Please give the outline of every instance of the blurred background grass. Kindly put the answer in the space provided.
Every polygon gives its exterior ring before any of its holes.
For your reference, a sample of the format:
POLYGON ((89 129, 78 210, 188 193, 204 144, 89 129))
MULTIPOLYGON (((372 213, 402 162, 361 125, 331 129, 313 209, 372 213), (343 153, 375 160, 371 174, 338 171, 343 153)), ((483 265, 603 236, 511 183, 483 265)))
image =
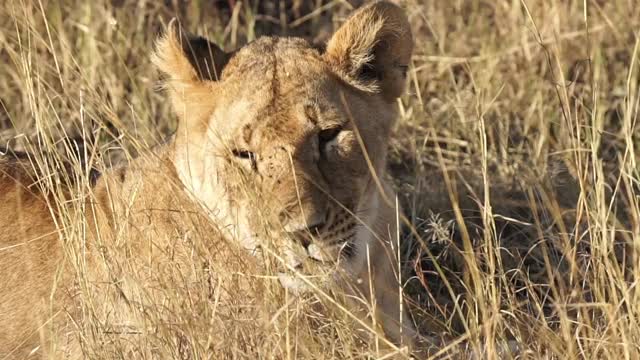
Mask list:
MULTIPOLYGON (((390 169, 411 225, 404 232, 405 277, 415 319, 423 333, 464 340, 476 346, 493 343, 495 339, 517 339, 527 357, 588 358, 637 357, 640 353, 640 299, 634 283, 640 279, 640 127, 638 123, 638 54, 640 15, 634 0, 448 1, 400 0, 412 23, 416 44, 407 95, 399 102, 401 116, 391 145, 390 169)), ((35 152, 55 152, 71 143, 84 162, 100 169, 122 162, 162 140, 175 129, 176 121, 160 88, 159 76, 149 61, 155 38, 175 15, 192 32, 206 36, 230 51, 262 35, 292 35, 321 44, 360 1, 298 0, 262 1, 156 1, 104 0, 92 1, 9 1, 0 4, 0 147, 35 152)))

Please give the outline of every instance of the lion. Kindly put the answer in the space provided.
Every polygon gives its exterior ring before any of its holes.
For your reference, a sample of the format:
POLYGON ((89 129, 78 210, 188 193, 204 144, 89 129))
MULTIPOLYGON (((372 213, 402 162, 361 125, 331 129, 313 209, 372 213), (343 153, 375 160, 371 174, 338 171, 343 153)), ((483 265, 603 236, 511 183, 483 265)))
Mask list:
MULTIPOLYGON (((37 349, 52 321, 52 312, 63 313, 63 320, 52 326, 59 336, 79 321, 70 310, 79 285, 72 277, 79 263, 93 272, 86 276, 87 283, 103 283, 106 276, 129 277, 131 261, 161 272, 164 259, 189 267, 194 261, 189 246, 211 247, 220 267, 231 258, 238 268, 260 262, 261 257, 272 254, 283 260, 282 286, 305 292, 309 281, 299 274, 327 269, 326 284, 343 290, 349 308, 379 327, 394 344, 413 346, 417 333, 403 303, 398 264, 398 220, 400 212, 386 171, 387 145, 397 116, 396 101, 403 94, 414 40, 405 11, 390 2, 378 1, 356 10, 321 49, 299 38, 262 37, 233 52, 226 52, 204 38, 186 35, 174 20, 157 43, 153 61, 165 78, 165 86, 178 121, 178 129, 168 142, 125 167, 109 170, 97 179, 81 210, 87 223, 86 259, 71 259, 64 249, 65 228, 50 193, 38 190, 17 159, 0 162, 0 208, 2 214, 15 213, 19 221, 3 215, 0 226, 0 266, 14 274, 0 284, 0 357, 24 355, 37 349), (220 250, 219 243, 188 245, 168 256, 165 250, 204 226, 205 218, 215 225, 210 230, 233 245, 220 250), (184 231, 168 236, 162 232, 176 226, 184 231), (104 267, 104 258, 114 259, 119 266, 104 267), (110 254, 108 248, 123 248, 123 252, 110 254), (129 215, 128 228, 118 220, 129 215)), ((228 295, 240 290, 260 291, 247 282, 229 285, 228 295)), ((127 281, 116 281, 119 293, 128 294, 127 281)), ((133 297, 122 295, 128 305, 133 297)))

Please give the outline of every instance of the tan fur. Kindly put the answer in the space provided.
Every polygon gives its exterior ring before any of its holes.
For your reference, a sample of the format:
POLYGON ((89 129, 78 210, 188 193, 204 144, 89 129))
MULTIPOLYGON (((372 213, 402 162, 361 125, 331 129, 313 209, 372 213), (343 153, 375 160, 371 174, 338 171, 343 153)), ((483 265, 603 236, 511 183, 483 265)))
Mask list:
MULTIPOLYGON (((166 35, 158 41, 154 62, 167 77, 167 88, 180 124, 170 144, 125 169, 115 170, 99 179, 85 212, 90 231, 86 241, 91 273, 85 275, 88 284, 101 283, 101 276, 119 274, 111 285, 126 299, 131 289, 122 288, 130 271, 161 268, 164 260, 190 267, 192 245, 188 241, 170 258, 162 250, 174 245, 176 237, 165 233, 177 228, 183 238, 205 225, 203 219, 214 219, 214 242, 198 246, 225 249, 213 251, 219 266, 246 266, 255 260, 267 249, 274 249, 295 266, 311 263, 334 270, 331 281, 349 294, 363 295, 375 307, 352 306, 366 315, 371 310, 392 341, 411 345, 415 331, 406 313, 402 314, 395 256, 396 210, 384 200, 395 198, 385 176, 388 137, 396 117, 395 100, 404 90, 406 69, 412 50, 412 34, 403 10, 388 2, 376 2, 359 10, 335 33, 323 54, 301 39, 264 37, 229 55, 205 40, 187 37, 172 23, 166 35), (122 267, 103 269, 107 257, 122 262, 122 267), (243 250, 240 255, 232 244, 239 244, 243 250)), ((25 192, 23 188, 31 182, 18 175, 0 177, 0 209, 2 213, 17 212, 20 220, 9 225, 3 216, 0 227, 15 230, 0 234, 0 253, 0 267, 13 269, 18 276, 0 285, 0 357, 18 346, 17 342, 42 325, 55 306, 68 306, 73 286, 63 280, 61 289, 53 288, 55 274, 68 274, 79 260, 63 256, 62 242, 43 194, 25 192)), ((14 165, 0 163, 0 175, 15 172, 14 165)), ((161 295, 147 296, 152 303, 161 295)), ((261 290, 239 284, 244 289, 261 290)), ((314 268, 297 267, 302 271, 314 268)))
POLYGON ((0 282, 0 347, 0 356, 8 355, 4 350, 15 350, 16 358, 32 349, 32 340, 40 337, 41 333, 47 330, 45 326, 50 319, 47 312, 48 301, 60 264, 58 260, 62 257, 62 250, 58 243, 58 231, 52 220, 52 215, 46 198, 34 183, 35 174, 26 170, 31 166, 25 161, 0 159, 0 187, 1 191, 0 212, 2 216, 2 233, 0 233, 0 262, 3 267, 3 278, 0 282), (44 326, 38 328, 31 325, 36 323, 44 326))

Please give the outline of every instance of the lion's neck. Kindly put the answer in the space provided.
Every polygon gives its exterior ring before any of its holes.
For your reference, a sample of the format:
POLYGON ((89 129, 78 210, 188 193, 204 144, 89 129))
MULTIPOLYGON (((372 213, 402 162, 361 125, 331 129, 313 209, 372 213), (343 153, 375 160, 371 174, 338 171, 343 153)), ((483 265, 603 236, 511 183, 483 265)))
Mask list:
POLYGON ((141 155, 126 166, 110 169, 99 178, 94 188, 94 196, 101 209, 111 218, 122 216, 124 212, 133 212, 137 211, 148 212, 153 209, 160 211, 171 211, 183 208, 196 212, 197 206, 189 197, 176 172, 175 167, 172 161, 174 144, 169 142, 141 155))

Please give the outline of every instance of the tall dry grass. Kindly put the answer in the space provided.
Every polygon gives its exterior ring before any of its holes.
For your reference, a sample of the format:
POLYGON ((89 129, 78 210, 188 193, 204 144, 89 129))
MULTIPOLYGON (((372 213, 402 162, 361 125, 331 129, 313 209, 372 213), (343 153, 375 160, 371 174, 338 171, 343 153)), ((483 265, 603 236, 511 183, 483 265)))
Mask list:
MULTIPOLYGON (((500 349, 507 339, 518 344, 517 354, 526 358, 637 358, 640 354, 640 300, 636 285, 640 277, 640 127, 638 123, 640 14, 634 1, 431 1, 403 0, 416 37, 416 51, 410 73, 409 94, 400 101, 401 116, 391 147, 390 167, 408 219, 403 235, 403 273, 412 313, 421 333, 444 339, 435 357, 452 356, 465 346, 487 358, 503 358, 500 349)), ((32 164, 42 175, 40 185, 58 197, 54 205, 64 209, 70 258, 81 258, 73 249, 83 238, 80 213, 74 200, 91 190, 91 167, 101 170, 127 161, 165 138, 176 125, 149 58, 154 39, 172 16, 179 16, 192 32, 203 34, 230 50, 263 34, 295 34, 321 42, 350 9, 347 1, 292 1, 293 8, 282 9, 282 1, 94 1, 9 1, 0 4, 0 139, 5 146, 34 153, 32 164), (70 184, 75 191, 66 198, 59 189, 70 184), (63 160, 73 164, 64 171, 63 160)), ((167 322, 159 314, 171 313, 174 326, 131 337, 109 334, 96 316, 77 326, 87 357, 124 358, 135 355, 161 358, 211 358, 211 340, 230 357, 293 358, 383 357, 377 346, 364 346, 354 337, 348 319, 332 321, 307 309, 302 317, 297 303, 271 287, 258 309, 270 319, 260 325, 239 321, 243 311, 232 312, 224 332, 212 332, 209 298, 202 298, 198 306, 173 306, 149 315, 150 326, 167 322)), ((176 282, 165 282, 163 290, 178 300, 183 290, 176 282)), ((87 290, 82 301, 88 310, 96 295, 87 290)), ((82 279, 82 266, 76 267, 77 277, 82 279)))

